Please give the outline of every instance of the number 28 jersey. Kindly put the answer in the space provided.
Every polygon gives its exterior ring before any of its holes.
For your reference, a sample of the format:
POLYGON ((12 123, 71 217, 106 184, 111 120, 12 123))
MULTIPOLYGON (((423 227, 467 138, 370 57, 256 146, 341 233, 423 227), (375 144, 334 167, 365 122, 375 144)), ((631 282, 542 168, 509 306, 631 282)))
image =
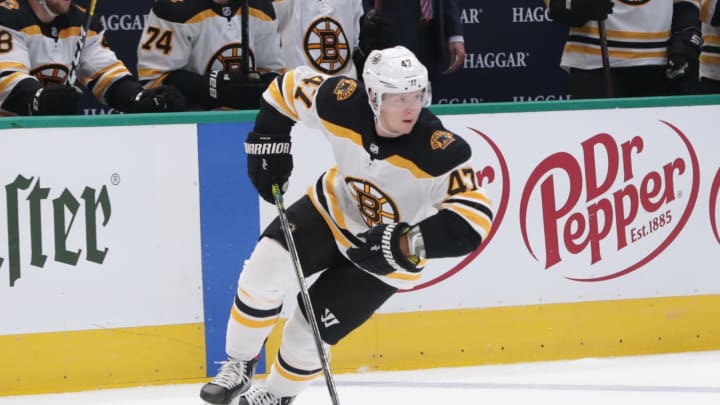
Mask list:
MULTIPOLYGON (((469 239, 482 240, 489 234, 492 220, 492 205, 482 188, 477 185, 476 174, 471 165, 471 148, 463 139, 445 129, 439 119, 427 109, 423 109, 411 133, 394 139, 378 137, 375 131, 374 117, 362 84, 346 76, 327 77, 304 66, 290 71, 274 80, 264 94, 265 101, 284 115, 322 133, 330 145, 336 165, 322 174, 316 183, 308 188, 308 195, 334 235, 339 250, 344 253, 348 248, 363 243, 356 236, 379 224, 403 222, 420 227, 425 242, 428 258, 458 256, 469 251, 459 253, 457 248, 463 241, 454 240, 453 235, 472 235, 469 239)), ((398 288, 409 288, 418 283, 422 273, 398 271, 378 278, 398 288)), ((295 142, 310 141, 295 138, 295 142)))

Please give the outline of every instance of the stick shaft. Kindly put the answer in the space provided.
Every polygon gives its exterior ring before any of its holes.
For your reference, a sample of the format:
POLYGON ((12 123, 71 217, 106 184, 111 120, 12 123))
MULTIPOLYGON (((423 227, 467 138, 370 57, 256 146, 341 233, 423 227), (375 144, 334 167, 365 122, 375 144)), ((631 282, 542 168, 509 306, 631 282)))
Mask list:
POLYGON ((243 76, 247 80, 250 72, 250 62, 249 29, 249 0, 242 0, 241 7, 241 32, 242 36, 241 40, 242 58, 242 64, 243 76))
POLYGON ((607 39, 607 33, 606 29, 605 20, 598 20, 598 24, 603 70, 605 80, 606 92, 606 97, 610 98, 614 97, 613 85, 610 67, 608 46, 607 39))
POLYGON ((287 217, 282 195, 280 188, 277 184, 273 184, 272 189, 277 209, 281 227, 285 237, 287 246, 293 262, 295 271, 300 289, 300 294, 304 305, 307 318, 312 330, 318 353, 321 363, 326 383, 333 405, 339 405, 339 400, 335 384, 330 369, 328 358, 323 345, 314 311, 312 305, 299 258, 287 217))
POLYGON ((67 83, 72 86, 76 85, 78 79, 77 74, 79 66, 81 53, 84 48, 91 21, 94 15, 97 0, 90 0, 89 6, 87 10, 87 17, 80 31, 80 37, 76 45, 75 50, 68 77, 67 83))

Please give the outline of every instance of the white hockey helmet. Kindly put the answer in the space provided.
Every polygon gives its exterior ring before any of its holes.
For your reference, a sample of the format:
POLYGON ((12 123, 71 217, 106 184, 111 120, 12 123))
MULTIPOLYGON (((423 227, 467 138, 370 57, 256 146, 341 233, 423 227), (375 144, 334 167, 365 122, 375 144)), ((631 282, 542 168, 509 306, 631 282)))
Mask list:
POLYGON ((384 94, 391 94, 404 93, 423 90, 423 106, 428 107, 431 102, 431 92, 427 69, 410 50, 402 46, 397 46, 381 50, 374 50, 368 55, 362 75, 371 108, 377 117, 379 113, 384 94))

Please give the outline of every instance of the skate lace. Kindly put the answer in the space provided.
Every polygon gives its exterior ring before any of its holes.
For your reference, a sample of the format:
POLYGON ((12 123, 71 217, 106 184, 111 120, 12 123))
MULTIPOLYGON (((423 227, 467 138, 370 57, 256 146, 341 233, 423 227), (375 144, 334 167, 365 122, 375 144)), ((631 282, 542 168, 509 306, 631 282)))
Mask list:
POLYGON ((216 362, 216 364, 220 364, 221 366, 219 371, 212 381, 213 384, 221 386, 228 389, 231 389, 238 385, 246 383, 250 380, 249 373, 245 373, 246 363, 247 362, 231 360, 216 362))
POLYGON ((259 388, 255 388, 247 394, 247 398, 250 405, 283 405, 282 397, 277 397, 269 392, 263 389, 259 388))

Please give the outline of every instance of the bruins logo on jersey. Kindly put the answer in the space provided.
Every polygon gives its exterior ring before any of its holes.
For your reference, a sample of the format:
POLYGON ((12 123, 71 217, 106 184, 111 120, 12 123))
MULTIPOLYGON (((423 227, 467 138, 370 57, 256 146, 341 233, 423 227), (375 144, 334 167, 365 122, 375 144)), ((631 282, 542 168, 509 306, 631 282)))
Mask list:
POLYGON ((449 132, 440 130, 436 130, 431 136, 431 146, 433 150, 442 149, 446 149, 448 145, 455 141, 454 135, 449 132))
MULTIPOLYGON (((206 67, 206 72, 221 70, 231 73, 241 73, 243 59, 241 43, 231 43, 224 46, 215 53, 210 59, 206 67)), ((256 71, 254 54, 252 50, 249 50, 249 61, 248 65, 251 72, 256 71)))
POLYGON ((351 58, 351 48, 346 35, 341 25, 335 19, 328 17, 322 17, 313 21, 309 26, 304 36, 303 45, 306 57, 315 69, 330 75, 335 74, 342 70, 348 63, 351 58))
POLYGON ((66 82, 69 70, 66 65, 58 64, 46 64, 35 68, 30 71, 30 74, 36 77, 43 85, 62 84, 66 82))
POLYGON ((400 219, 396 205, 387 195, 376 186, 365 180, 348 176, 345 180, 349 187, 356 201, 359 211, 368 227, 371 227, 385 223, 399 222, 400 219))
POLYGON ((347 99, 353 95, 357 88, 357 82, 354 80, 342 79, 336 86, 333 92, 335 94, 338 101, 342 101, 347 99))
POLYGON ((651 0, 620 0, 620 2, 629 5, 634 6, 638 6, 643 5, 649 2, 651 0))
POLYGON ((15 0, 6 0, 1 3, 0 2, 0 6, 9 10, 15 10, 19 9, 19 5, 17 1, 15 0))

